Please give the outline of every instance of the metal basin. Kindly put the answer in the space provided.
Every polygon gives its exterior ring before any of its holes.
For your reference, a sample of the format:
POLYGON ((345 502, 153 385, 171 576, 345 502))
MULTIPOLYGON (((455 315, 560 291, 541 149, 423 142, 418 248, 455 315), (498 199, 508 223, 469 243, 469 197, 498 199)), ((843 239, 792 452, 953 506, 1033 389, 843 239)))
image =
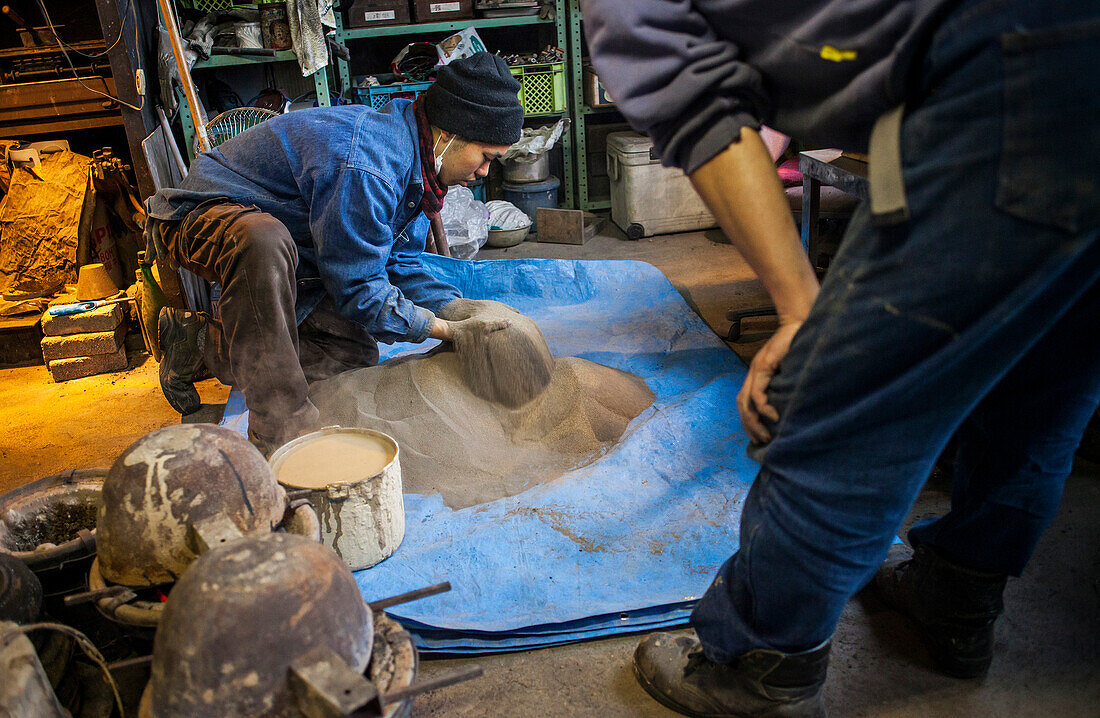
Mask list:
POLYGON ((538 182, 546 180, 550 173, 549 152, 544 152, 533 162, 520 162, 513 159, 501 160, 503 168, 504 181, 515 183, 538 182))
POLYGON ((90 563, 96 552, 96 515, 101 499, 103 482, 108 472, 104 467, 69 471, 40 479, 0 496, 0 551, 12 554, 21 560, 39 577, 46 595, 50 596, 77 589, 82 585, 90 563))

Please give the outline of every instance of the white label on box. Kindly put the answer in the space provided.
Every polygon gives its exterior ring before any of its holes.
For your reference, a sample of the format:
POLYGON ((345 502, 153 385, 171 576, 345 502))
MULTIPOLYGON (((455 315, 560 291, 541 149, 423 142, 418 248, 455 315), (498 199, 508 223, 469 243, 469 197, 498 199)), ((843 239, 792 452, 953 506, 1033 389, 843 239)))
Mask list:
POLYGON ((431 3, 429 7, 431 13, 456 12, 461 10, 461 2, 446 2, 444 3, 431 3))
POLYGON ((395 11, 390 10, 384 11, 364 12, 363 20, 368 22, 382 20, 391 20, 396 19, 395 11))

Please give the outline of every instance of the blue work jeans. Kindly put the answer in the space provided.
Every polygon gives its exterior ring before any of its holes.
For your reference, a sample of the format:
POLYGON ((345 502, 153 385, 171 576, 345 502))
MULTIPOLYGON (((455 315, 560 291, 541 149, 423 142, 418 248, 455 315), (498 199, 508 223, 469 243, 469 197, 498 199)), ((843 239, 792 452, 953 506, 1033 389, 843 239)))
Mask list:
POLYGON ((873 225, 866 207, 857 211, 808 321, 798 333, 767 393, 780 415, 769 444, 752 450, 762 467, 744 505, 738 552, 725 563, 691 617, 709 659, 726 663, 754 648, 801 651, 830 639, 846 601, 873 576, 941 451, 957 431, 959 447, 950 514, 911 531, 910 540, 934 546, 950 559, 973 569, 1019 575, 1059 505, 1075 448, 1100 398, 1100 97, 1100 22, 1096 4, 1063 0, 972 0, 955 9, 934 34, 902 127, 902 163, 911 218, 889 228, 873 225))

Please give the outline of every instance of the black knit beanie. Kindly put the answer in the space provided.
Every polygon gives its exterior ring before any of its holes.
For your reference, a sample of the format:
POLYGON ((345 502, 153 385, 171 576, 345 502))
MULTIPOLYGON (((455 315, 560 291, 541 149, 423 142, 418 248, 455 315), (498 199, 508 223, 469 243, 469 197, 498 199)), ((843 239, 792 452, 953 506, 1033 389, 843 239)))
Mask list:
POLYGON ((479 143, 495 145, 511 145, 520 139, 523 120, 523 110, 518 98, 520 85, 511 74, 505 60, 486 52, 479 52, 467 58, 456 60, 438 69, 435 82, 425 91, 425 109, 429 122, 440 129, 479 143))

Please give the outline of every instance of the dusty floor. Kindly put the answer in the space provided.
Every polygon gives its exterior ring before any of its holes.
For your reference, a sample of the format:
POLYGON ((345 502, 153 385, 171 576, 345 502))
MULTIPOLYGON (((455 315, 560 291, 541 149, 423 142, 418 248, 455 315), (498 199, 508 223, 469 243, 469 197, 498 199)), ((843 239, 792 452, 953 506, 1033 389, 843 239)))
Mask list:
MULTIPOLYGON (((1024 578, 1009 583, 1006 615, 998 622, 997 655, 989 677, 981 681, 959 681, 938 676, 902 621, 869 598, 858 597, 847 606, 834 642, 826 702, 833 716, 1095 716, 1100 696, 1100 467, 1080 460, 1067 486, 1061 514, 1044 538, 1024 578)), ((156 363, 150 359, 128 372, 53 384, 44 367, 0 369, 0 491, 65 469, 108 465, 122 449, 145 432, 180 421, 157 390, 156 363)), ((629 658, 638 637, 629 636, 577 645, 477 659, 486 675, 475 681, 441 690, 417 700, 414 716, 661 716, 673 715, 654 702, 634 683, 629 658)), ((749 307, 764 301, 761 287, 731 245, 712 241, 713 233, 689 233, 627 243, 612 229, 581 247, 528 243, 506 250, 485 250, 479 258, 546 257, 643 260, 658 266, 711 327, 726 332, 725 312, 730 306, 749 307)), ((945 487, 929 485, 922 494, 909 520, 943 510, 949 502, 945 487)), ((228 390, 213 379, 199 385, 208 416, 215 418, 228 390)), ((472 660, 423 660, 422 675, 431 676, 472 660)), ((763 318, 746 325, 746 331, 760 337, 771 321, 763 318)), ((745 359, 759 346, 759 341, 732 347, 745 359)))

